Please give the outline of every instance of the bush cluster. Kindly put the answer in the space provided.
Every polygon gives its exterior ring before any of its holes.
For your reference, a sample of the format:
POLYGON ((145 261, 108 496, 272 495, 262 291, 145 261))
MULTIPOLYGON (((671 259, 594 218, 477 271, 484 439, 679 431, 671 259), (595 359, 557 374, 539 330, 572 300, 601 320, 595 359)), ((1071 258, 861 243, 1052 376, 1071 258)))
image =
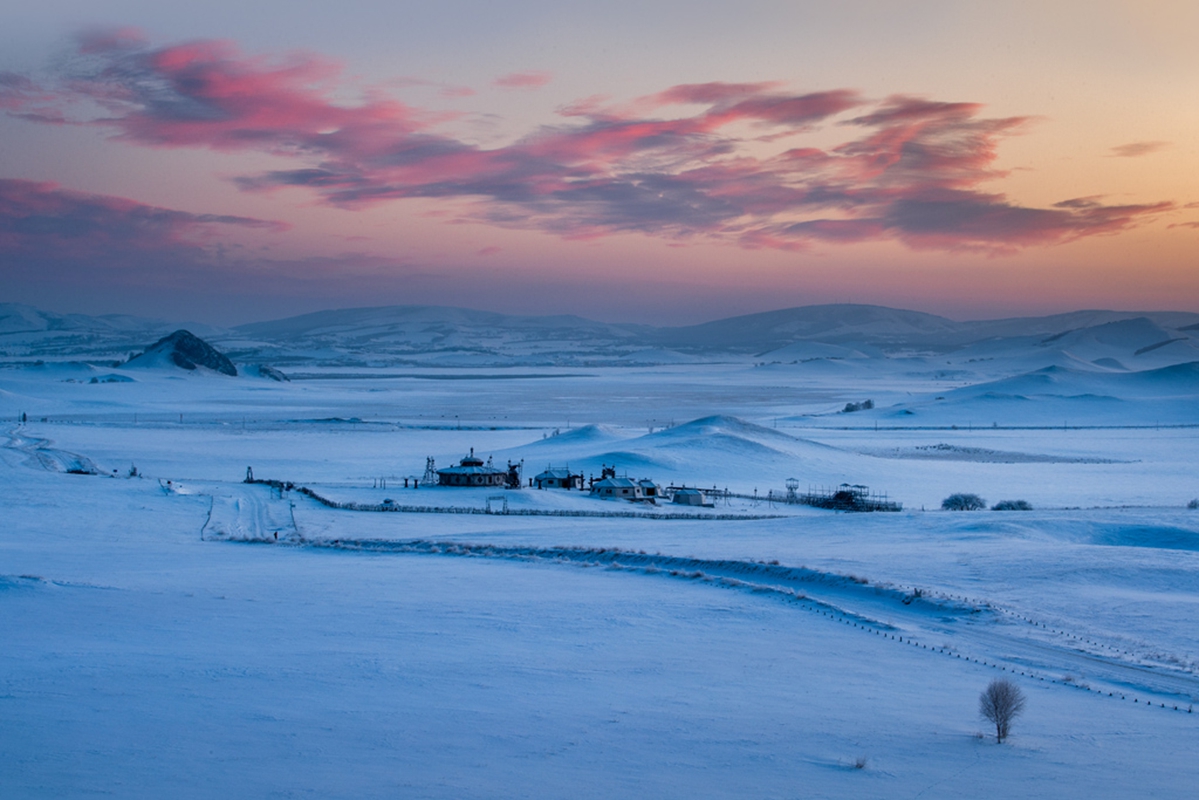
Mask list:
POLYGON ((984 499, 975 494, 961 493, 955 493, 944 499, 941 506, 943 510, 958 511, 969 511, 986 509, 987 505, 984 499))
POLYGON ((1025 511, 1032 510, 1031 504, 1024 500, 1002 500, 992 506, 992 510, 999 511, 1025 511))

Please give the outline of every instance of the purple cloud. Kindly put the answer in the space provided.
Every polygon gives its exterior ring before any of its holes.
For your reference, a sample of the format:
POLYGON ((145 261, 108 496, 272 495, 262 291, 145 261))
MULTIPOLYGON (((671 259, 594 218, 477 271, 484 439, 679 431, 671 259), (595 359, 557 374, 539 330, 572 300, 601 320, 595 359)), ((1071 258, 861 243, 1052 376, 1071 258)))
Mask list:
MULTIPOLYGON (((236 178, 243 191, 266 191, 285 186, 306 187, 325 203, 352 210, 403 198, 453 198, 473 201, 474 217, 502 226, 539 229, 575 239, 632 231, 673 239, 704 237, 755 247, 798 249, 815 242, 897 240, 916 248, 975 249, 998 253, 1120 230, 1174 207, 1169 203, 1105 206, 1099 200, 1068 201, 1049 208, 1025 207, 980 187, 1003 174, 995 167, 999 144, 1028 125, 1027 117, 985 118, 980 104, 939 102, 905 95, 872 102, 850 89, 793 94, 777 83, 708 83, 673 86, 619 109, 595 97, 563 110, 564 124, 541 127, 510 145, 486 149, 442 132, 436 126, 447 119, 369 92, 359 105, 336 102, 339 67, 323 59, 303 54, 274 59, 244 55, 230 42, 201 41, 156 48, 129 32, 90 35, 78 45, 83 64, 51 89, 0 78, 0 105, 11 113, 63 118, 80 100, 100 104, 107 114, 82 122, 111 129, 119 139, 155 147, 204 147, 222 151, 263 151, 292 158, 295 167, 236 178), (820 127, 846 131, 848 140, 829 148, 799 147, 771 154, 764 145, 820 127), (765 131, 753 147, 741 137, 746 126, 765 131), (681 106, 693 107, 684 114, 663 113, 681 106)), ((540 73, 519 73, 498 78, 497 85, 528 86, 541 81, 540 73)))
POLYGON ((282 223, 239 216, 193 213, 143 204, 124 198, 66 190, 50 183, 0 178, 0 269, 9 295, 35 301, 48 291, 55 298, 73 297, 79 304, 145 310, 158 308, 165 298, 174 298, 180 312, 189 313, 202 306, 215 318, 229 320, 266 313, 264 303, 279 311, 289 309, 288 297, 354 298, 360 303, 371 296, 370 292, 413 273, 411 269, 395 259, 353 252, 327 256, 285 259, 263 257, 260 247, 242 247, 219 235, 222 227, 273 233, 287 228, 282 223))
POLYGON ((143 204, 123 198, 62 190, 56 184, 0 178, 0 262, 6 266, 6 274, 49 268, 65 270, 109 270, 135 273, 150 270, 173 270, 183 265, 209 264, 221 257, 220 250, 202 243, 214 229, 224 226, 279 231, 287 228, 283 223, 231 215, 197 214, 143 204))
POLYGON ((90 249, 115 245, 128 244, 143 249, 174 246, 214 225, 225 225, 278 231, 288 229, 285 223, 231 215, 197 214, 147 205, 123 198, 63 190, 53 183, 0 178, 0 245, 7 251, 44 247, 51 239, 72 247, 76 241, 90 249))

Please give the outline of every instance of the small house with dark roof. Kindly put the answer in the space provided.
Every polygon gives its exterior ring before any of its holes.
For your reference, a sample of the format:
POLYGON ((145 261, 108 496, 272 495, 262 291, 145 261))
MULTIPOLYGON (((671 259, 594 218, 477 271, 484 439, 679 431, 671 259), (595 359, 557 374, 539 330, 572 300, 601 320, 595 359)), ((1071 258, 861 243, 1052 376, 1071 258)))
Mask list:
POLYGON ((642 501, 655 502, 660 493, 659 485, 648 479, 633 480, 627 477, 619 477, 611 476, 592 483, 590 492, 591 496, 603 499, 623 499, 633 501, 642 501))
POLYGON ((583 490, 584 480, 581 473, 575 474, 571 472, 569 468, 559 468, 547 467, 546 470, 531 479, 531 483, 539 489, 557 488, 562 489, 574 489, 583 490))
MULTIPOLYGON (((472 447, 469 455, 460 460, 460 465, 437 470, 438 486, 467 487, 502 487, 509 485, 509 470, 494 467, 490 457, 485 462, 474 454, 472 447)), ((516 483, 519 487, 519 475, 516 483)))

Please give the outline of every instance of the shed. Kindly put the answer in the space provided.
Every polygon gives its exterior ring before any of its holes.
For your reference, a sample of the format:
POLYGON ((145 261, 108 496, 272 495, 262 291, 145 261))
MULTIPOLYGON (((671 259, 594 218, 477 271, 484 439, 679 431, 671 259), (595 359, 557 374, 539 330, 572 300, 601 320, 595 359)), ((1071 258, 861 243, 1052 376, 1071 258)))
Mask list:
POLYGON ((686 487, 674 490, 673 497, 673 503, 677 504, 693 506, 706 506, 710 505, 702 491, 698 489, 686 487))
POLYGON ((569 468, 559 468, 547 467, 547 469, 533 478, 533 484, 539 489, 559 488, 564 489, 583 489, 583 474, 573 474, 569 468))

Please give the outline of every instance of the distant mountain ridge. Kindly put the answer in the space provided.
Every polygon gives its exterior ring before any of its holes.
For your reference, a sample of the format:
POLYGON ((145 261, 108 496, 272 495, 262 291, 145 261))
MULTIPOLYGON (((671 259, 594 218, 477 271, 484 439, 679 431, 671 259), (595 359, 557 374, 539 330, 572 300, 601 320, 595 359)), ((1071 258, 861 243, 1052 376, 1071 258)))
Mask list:
MULTIPOLYGON (((328 310, 223 329, 193 329, 236 361, 285 364, 406 365, 454 367, 484 366, 666 364, 700 360, 753 357, 780 362, 879 357, 885 354, 950 353, 974 360, 1020 357, 1045 363, 1098 363, 1102 369, 1149 368, 1199 359, 1199 313, 1086 310, 1048 316, 959 322, 938 315, 874 305, 834 304, 798 307, 727 318, 696 325, 669 327, 604 323, 572 315, 526 316, 442 306, 407 305, 328 310)), ((42 353, 69 356, 139 351, 178 325, 127 316, 56 315, 19 304, 0 304, 0 356, 31 357, 42 353)))
MULTIPOLYGON (((48 312, 29 305, 14 303, 0 303, 0 355, 33 357, 46 356, 50 357, 121 358, 145 348, 148 344, 180 327, 178 323, 129 315, 114 314, 94 316, 48 312)), ((205 337, 222 331, 211 326, 188 323, 187 327, 205 337)))
POLYGON ((959 332, 961 324, 936 315, 872 305, 836 304, 792 308, 728 318, 692 326, 658 329, 649 335, 658 346, 691 349, 722 349, 746 352, 764 352, 799 341, 817 341, 833 344, 848 342, 882 345, 899 344, 951 337, 959 332))
POLYGON ((911 347, 926 346, 952 349, 988 339, 1059 334, 1136 319, 1143 319, 1157 326, 1181 331, 1199 321, 1199 313, 1181 312, 1124 312, 1104 310, 1086 310, 1042 317, 1028 317, 959 322, 928 313, 861 304, 834 304, 790 308, 723 319, 692 326, 658 329, 651 335, 660 347, 720 347, 736 350, 764 352, 799 341, 813 341, 839 345, 848 343, 881 346, 911 347))
POLYGON ((450 325, 481 327, 515 327, 562 331, 602 331, 609 334, 630 335, 629 328, 595 321, 573 315, 529 316, 507 314, 454 307, 413 305, 326 310, 277 320, 245 324, 234 328, 240 333, 267 337, 294 336, 317 336, 350 330, 373 330, 381 332, 404 329, 411 326, 450 325))

